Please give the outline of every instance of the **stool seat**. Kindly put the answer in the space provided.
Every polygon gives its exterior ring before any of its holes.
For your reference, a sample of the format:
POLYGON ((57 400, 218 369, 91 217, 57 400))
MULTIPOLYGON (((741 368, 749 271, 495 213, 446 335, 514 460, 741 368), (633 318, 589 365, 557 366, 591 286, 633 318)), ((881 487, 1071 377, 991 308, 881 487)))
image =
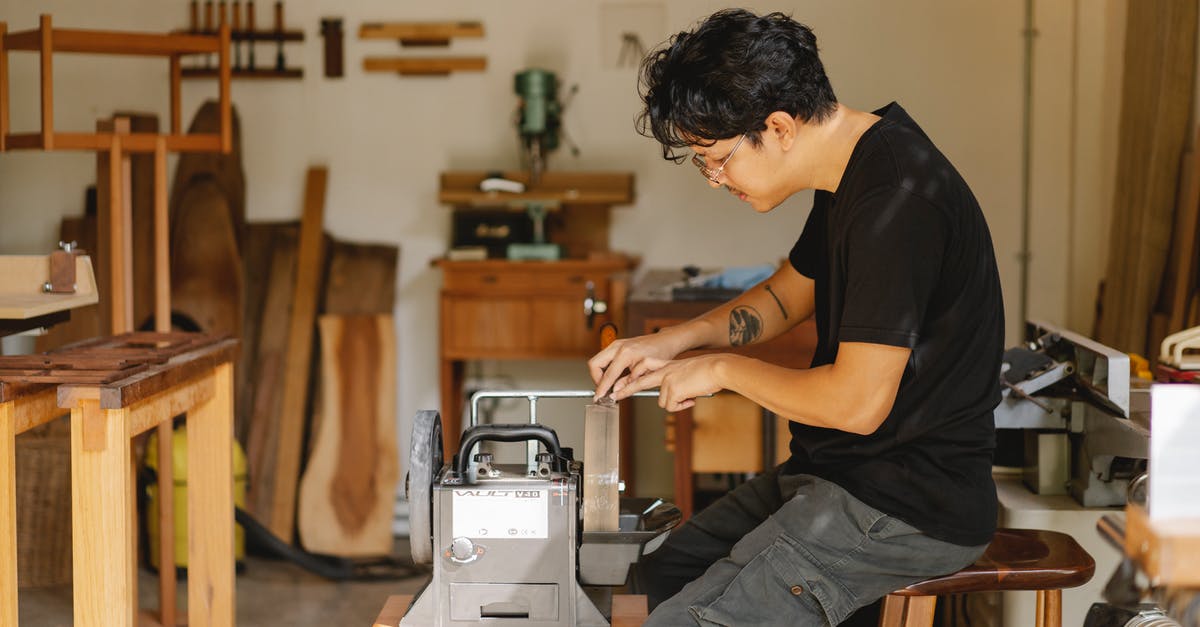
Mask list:
POLYGON ((1032 590, 1037 592, 1036 627, 1061 627, 1062 589, 1083 585, 1091 579, 1095 569, 1094 559, 1069 535, 1052 531, 1002 528, 997 530, 983 555, 973 564, 955 573, 922 581, 891 593, 884 599, 879 625, 883 627, 932 627, 937 595, 987 591, 1012 590, 1032 590))
POLYGON ((973 564, 955 573, 922 581, 891 593, 898 596, 930 596, 992 590, 1036 590, 1072 588, 1088 582, 1096 569, 1094 559, 1068 534, 1043 530, 1001 528, 997 530, 985 553, 973 564))

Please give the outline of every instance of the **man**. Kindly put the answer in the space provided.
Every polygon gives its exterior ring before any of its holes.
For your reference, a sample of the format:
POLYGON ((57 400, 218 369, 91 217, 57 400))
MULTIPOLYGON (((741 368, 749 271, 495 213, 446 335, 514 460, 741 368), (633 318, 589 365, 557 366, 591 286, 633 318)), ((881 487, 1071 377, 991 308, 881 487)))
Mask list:
POLYGON ((1003 310, 993 248, 981 209, 960 175, 897 103, 870 114, 838 104, 819 58, 812 30, 779 13, 758 16, 743 10, 725 10, 651 54, 643 68, 641 131, 662 143, 665 158, 681 161, 688 153, 712 188, 723 187, 762 214, 801 190, 816 189, 814 206, 786 264, 762 284, 703 316, 656 334, 617 341, 588 361, 598 397, 611 393, 617 399, 657 386, 660 405, 670 412, 691 407, 697 397, 729 389, 790 420, 792 457, 782 465, 734 490, 680 528, 634 574, 655 608, 647 625, 836 625, 857 609, 904 585, 961 569, 980 556, 995 529, 996 495, 990 472, 994 435, 992 411, 1000 398, 998 380, 1003 341, 1003 310), (736 346, 769 340, 815 314, 819 340, 810 370, 792 370, 726 352, 676 360, 691 348, 736 346))

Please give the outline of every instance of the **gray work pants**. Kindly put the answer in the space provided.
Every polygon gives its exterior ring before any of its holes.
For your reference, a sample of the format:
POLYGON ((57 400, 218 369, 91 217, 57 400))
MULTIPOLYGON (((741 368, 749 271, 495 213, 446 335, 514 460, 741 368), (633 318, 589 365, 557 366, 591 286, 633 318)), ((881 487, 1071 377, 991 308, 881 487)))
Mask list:
POLYGON ((810 475, 780 475, 777 468, 740 486, 672 532, 663 546, 639 562, 634 571, 634 589, 648 595, 652 611, 645 627, 685 626, 834 626, 858 609, 895 590, 927 578, 954 572, 974 562, 987 546, 964 547, 931 538, 906 523, 866 505, 836 484, 810 475))

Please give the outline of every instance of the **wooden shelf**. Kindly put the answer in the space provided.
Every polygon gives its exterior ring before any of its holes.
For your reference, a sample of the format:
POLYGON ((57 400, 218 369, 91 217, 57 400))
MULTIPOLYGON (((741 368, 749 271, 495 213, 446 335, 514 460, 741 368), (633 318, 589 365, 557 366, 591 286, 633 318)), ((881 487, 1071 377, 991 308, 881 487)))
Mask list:
POLYGON ((533 203, 546 203, 551 205, 608 206, 632 204, 634 198, 633 173, 609 172, 544 172, 537 186, 529 186, 529 172, 501 172, 503 178, 527 184, 526 192, 514 193, 494 191, 486 192, 480 191, 479 185, 490 173, 482 171, 465 171, 460 172, 445 172, 440 175, 439 193, 438 198, 440 202, 456 206, 493 207, 512 207, 523 210, 524 206, 533 203))
POLYGON ((482 71, 486 69, 487 63, 486 57, 365 57, 363 61, 363 70, 369 72, 393 72, 405 75, 447 75, 453 72, 466 71, 482 71))
POLYGON ((449 45, 451 39, 458 37, 469 37, 478 38, 484 36, 484 28, 481 22, 473 21, 461 22, 405 22, 383 23, 364 23, 360 26, 359 39, 388 39, 397 40, 404 46, 442 46, 449 45))
MULTIPOLYGON (((230 79, 298 79, 303 77, 303 68, 289 68, 282 71, 271 69, 257 69, 253 70, 243 69, 235 69, 231 71, 230 79)), ((213 68, 182 68, 182 78, 189 79, 202 79, 207 78, 214 79, 219 77, 218 69, 213 68)))
MULTIPOLYGON (((236 42, 250 41, 255 42, 301 42, 305 40, 305 35, 303 31, 293 30, 278 31, 274 30, 257 30, 253 31, 239 30, 231 30, 230 37, 231 41, 236 42)), ((216 31, 204 31, 174 30, 172 35, 188 35, 211 36, 217 35, 216 31)))
MULTIPOLYGON (((45 137, 37 133, 11 134, 7 136, 7 148, 12 149, 57 150, 106 150, 112 145, 113 133, 72 133, 58 132, 45 137)), ((164 137, 167 151, 172 152, 218 152, 221 148, 220 136, 210 134, 160 135, 150 133, 120 134, 122 148, 124 152, 145 153, 154 153, 157 137, 164 137)))

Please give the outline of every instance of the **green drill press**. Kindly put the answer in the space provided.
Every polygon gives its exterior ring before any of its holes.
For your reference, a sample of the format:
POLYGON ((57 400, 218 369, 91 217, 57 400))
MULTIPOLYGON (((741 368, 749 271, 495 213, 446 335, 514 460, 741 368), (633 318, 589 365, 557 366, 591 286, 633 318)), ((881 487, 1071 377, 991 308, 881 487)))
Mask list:
MULTIPOLYGON (((517 129, 522 151, 522 159, 530 174, 529 181, 531 188, 538 184, 545 169, 547 155, 559 146, 562 106, 557 97, 558 82, 554 73, 541 69, 528 69, 516 74, 514 80, 514 89, 519 98, 517 117, 517 129)), ((509 244, 507 255, 510 259, 558 259, 561 255, 560 246, 545 241, 545 218, 548 207, 542 202, 529 202, 524 205, 534 225, 534 242, 509 244)))

